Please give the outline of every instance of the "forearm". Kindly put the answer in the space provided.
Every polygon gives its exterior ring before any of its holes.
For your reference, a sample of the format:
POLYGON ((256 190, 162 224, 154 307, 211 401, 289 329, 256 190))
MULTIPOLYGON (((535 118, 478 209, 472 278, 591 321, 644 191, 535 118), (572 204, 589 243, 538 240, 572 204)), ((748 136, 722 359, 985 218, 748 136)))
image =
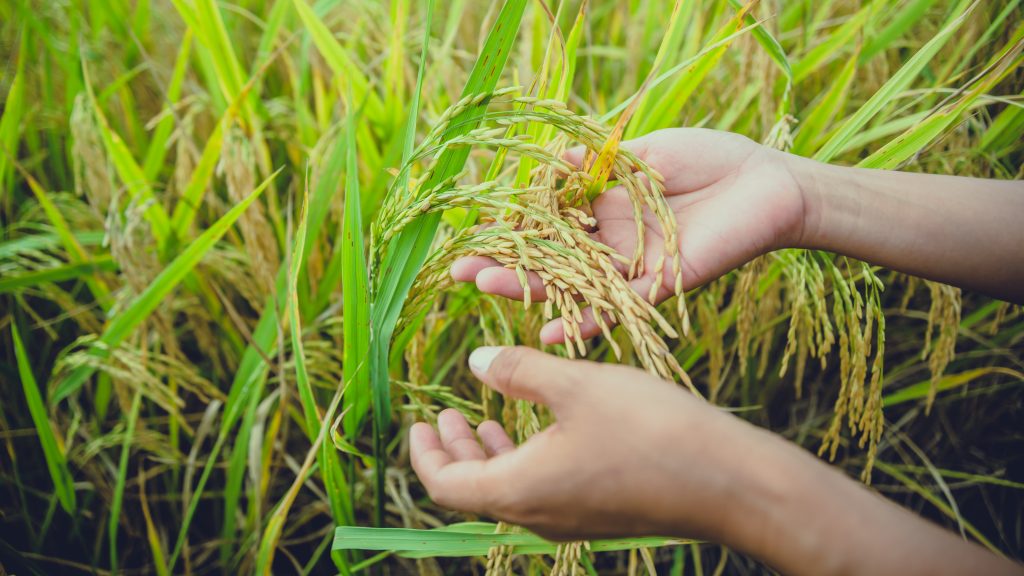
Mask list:
POLYGON ((907 273, 975 290, 1018 303, 1024 302, 1024 182, 991 180, 832 166, 788 155, 787 160, 805 200, 803 228, 794 240, 798 247, 829 250, 907 273))
POLYGON ((750 443, 757 455, 726 513, 720 539, 726 544, 760 559, 786 574, 850 575, 855 574, 1021 574, 1021 568, 920 518, 888 501, 797 447, 765 431, 757 430, 758 438, 750 443))

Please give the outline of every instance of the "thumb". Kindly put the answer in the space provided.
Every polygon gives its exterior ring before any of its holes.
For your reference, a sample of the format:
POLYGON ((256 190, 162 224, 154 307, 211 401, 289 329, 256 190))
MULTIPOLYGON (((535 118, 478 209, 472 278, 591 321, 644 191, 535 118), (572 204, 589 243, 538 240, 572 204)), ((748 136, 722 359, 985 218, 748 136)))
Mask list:
POLYGON ((580 380, 580 376, 591 368, 591 363, 574 361, 547 354, 532 348, 522 346, 512 347, 488 347, 476 348, 469 357, 469 365, 474 374, 487 385, 506 396, 545 404, 557 413, 566 407, 570 389, 580 380))

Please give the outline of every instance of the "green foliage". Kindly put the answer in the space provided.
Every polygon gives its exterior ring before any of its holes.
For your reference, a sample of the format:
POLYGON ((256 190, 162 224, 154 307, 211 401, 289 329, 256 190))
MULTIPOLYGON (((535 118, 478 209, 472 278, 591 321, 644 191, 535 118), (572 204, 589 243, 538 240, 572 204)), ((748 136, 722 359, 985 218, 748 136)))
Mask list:
MULTIPOLYGON (((497 418, 516 430, 528 416, 545 425, 551 415, 486 394, 465 367, 466 355, 478 344, 536 343, 540 311, 481 295, 472 287, 450 287, 443 270, 434 286, 416 283, 442 244, 478 220, 476 205, 419 212, 394 230, 374 230, 382 211, 435 187, 440 195, 486 180, 508 187, 509 208, 541 162, 496 145, 458 143, 480 125, 508 143, 552 146, 556 113, 514 98, 550 99, 610 125, 623 117, 625 138, 670 126, 714 126, 808 157, 842 164, 1020 179, 1024 154, 1021 2, 911 0, 895 2, 692 0, 501 2, 274 0, 156 0, 54 3, 0 0, 0 440, 0 554, 22 553, 21 573, 64 571, 67 561, 102 572, 354 573, 386 565, 389 572, 482 570, 482 557, 497 544, 516 546, 518 570, 542 572, 557 548, 535 536, 487 523, 465 523, 431 503, 408 469, 404 431, 411 419, 431 419, 444 407, 457 407, 473 420, 497 418)), ((886 425, 877 447, 876 488, 914 507, 930 511, 991 548, 1020 549, 1021 478, 1014 434, 1021 415, 1024 320, 1020 309, 964 292, 960 325, 935 326, 957 345, 944 374, 934 382, 920 353, 934 294, 909 278, 826 253, 785 250, 701 288, 687 300, 695 319, 692 336, 671 341, 671 352, 703 391, 715 382, 716 402, 813 450, 833 437, 839 468, 862 474, 867 456, 844 428, 829 437, 837 396, 885 337, 878 369, 886 425)), ((592 543, 580 566, 595 573, 643 555, 672 571, 722 558, 715 546, 657 538, 592 543)), ((610 362, 621 342, 598 338, 588 356, 610 362)), ((755 572, 753 561, 731 553, 724 572, 755 572)))

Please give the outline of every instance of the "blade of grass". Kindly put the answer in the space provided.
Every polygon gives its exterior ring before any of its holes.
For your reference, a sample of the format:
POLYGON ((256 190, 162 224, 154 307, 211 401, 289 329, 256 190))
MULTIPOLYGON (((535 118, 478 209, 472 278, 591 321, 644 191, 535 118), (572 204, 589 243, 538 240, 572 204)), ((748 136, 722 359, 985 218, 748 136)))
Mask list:
MULTIPOLYGON (((22 253, 51 250, 62 247, 63 240, 59 234, 41 233, 19 237, 0 243, 0 259, 7 259, 22 253)), ((105 233, 96 231, 70 233, 75 245, 83 247, 100 245, 103 241, 105 233)))
POLYGON ((121 512, 130 453, 142 397, 141 387, 136 390, 127 419, 123 437, 116 481, 108 521, 108 536, 111 573, 118 573, 119 560, 117 550, 117 540, 118 530, 121 520, 121 512))
POLYGON ((830 87, 823 95, 820 100, 807 114, 805 118, 799 125, 799 130, 794 138, 793 145, 791 151, 795 154, 803 156, 810 155, 818 146, 826 132, 826 127, 839 111, 843 109, 859 60, 859 51, 855 51, 853 55, 848 60, 839 74, 831 83, 830 87))
POLYGON ((174 107, 180 100, 191 52, 192 38, 192 28, 187 28, 178 53, 166 95, 166 104, 169 108, 154 130, 153 135, 149 143, 143 164, 143 172, 148 181, 156 180, 164 163, 168 149, 167 144, 174 126, 175 119, 174 114, 170 113, 170 107, 174 107))
MULTIPOLYGON (((411 558, 476 556, 485 555, 492 546, 511 546, 514 554, 552 554, 558 545, 531 533, 495 533, 495 524, 481 523, 460 524, 437 529, 374 528, 368 527, 340 527, 335 530, 334 550, 350 549, 391 551, 401 556, 411 558)), ((590 541, 589 550, 593 552, 603 552, 641 548, 679 545, 690 540, 660 537, 640 537, 590 541)))
MULTIPOLYGON (((370 375, 374 401, 375 447, 383 449, 383 435, 387 431, 390 419, 390 380, 388 372, 388 362, 391 338, 410 288, 427 256, 440 220, 440 213, 425 214, 411 222, 390 242, 382 263, 380 286, 373 296, 371 314, 370 375)), ((526 4, 526 0, 507 0, 501 9, 467 81, 463 96, 488 93, 494 90, 518 30, 526 4)), ((445 150, 424 185, 428 188, 438 185, 461 171, 469 155, 469 149, 464 147, 445 150)), ((441 137, 442 142, 476 128, 486 109, 486 100, 469 107, 452 119, 451 126, 441 137)), ((383 513, 382 475, 378 474, 377 514, 376 519, 379 526, 383 513)), ((379 460, 385 457, 379 450, 374 456, 379 460)))
MULTIPOLYGON (((288 312, 291 328, 291 342, 295 368, 296 386, 299 392, 307 435, 313 444, 302 470, 310 466, 315 456, 331 498, 347 498, 347 487, 343 484, 337 485, 333 475, 341 472, 335 452, 328 450, 329 445, 323 441, 330 427, 337 401, 333 402, 321 423, 312 388, 310 383, 302 337, 301 315, 299 303, 298 282, 301 264, 305 259, 305 238, 308 219, 309 202, 308 191, 305 196, 288 278, 288 312)), ((305 474, 300 472, 297 479, 271 516, 263 532, 258 551, 256 574, 269 574, 277 546, 286 518, 305 474)), ((348 144, 354 150, 354 141, 350 140, 348 144)), ((349 126, 355 125, 351 116, 349 126)), ((354 160, 348 169, 354 167, 354 160)), ((343 516, 335 519, 344 520, 343 516)))
MULTIPOLYGON (((277 343, 279 320, 283 312, 284 300, 281 296, 270 296, 252 333, 252 339, 245 351, 233 378, 217 439, 210 451, 178 532, 177 540, 168 564, 171 573, 184 546, 190 525, 201 500, 201 496, 226 441, 253 396, 258 397, 261 393, 266 381, 268 367, 265 359, 274 354, 277 343)), ((306 234, 306 243, 318 237, 329 211, 329 206, 344 166, 346 147, 340 138, 332 150, 314 193, 306 234)), ((283 264, 277 274, 275 294, 282 295, 286 293, 287 269, 283 264)), ((227 502, 225 507, 230 507, 233 503, 227 502)), ((306 267, 305 262, 300 262, 300 266, 306 267)))
POLYGON ((88 277, 98 272, 111 271, 117 270, 117 264, 108 254, 91 261, 80 262, 38 270, 17 275, 9 275, 0 279, 0 294, 10 292, 47 283, 66 281, 84 277, 88 277))
POLYGON ((871 17, 878 9, 879 3, 873 2, 862 7, 854 16, 850 18, 833 33, 828 36, 827 40, 816 46, 793 65, 793 73, 794 81, 799 83, 826 64, 832 57, 841 52, 847 47, 856 44, 854 39, 871 17))
POLYGON ((925 120, 899 136, 860 162, 858 166, 866 168, 895 169, 908 159, 917 154, 961 117, 964 111, 1005 76, 1021 64, 1020 52, 1024 44, 1024 26, 1020 26, 1015 36, 986 73, 982 75, 964 95, 955 102, 943 107, 925 120))
MULTIPOLYGON (((1024 383, 1024 373, 1006 367, 986 367, 966 371, 956 374, 944 375, 935 385, 940 392, 966 385, 979 378, 995 374, 1000 374, 1014 378, 1020 382, 1024 383)), ((882 398, 884 408, 904 403, 927 398, 933 385, 932 380, 930 379, 906 387, 886 395, 882 398)))
POLYGON ((875 117, 895 96, 907 88, 962 24, 978 4, 976 1, 965 7, 961 4, 953 19, 946 24, 935 36, 920 49, 862 106, 845 122, 842 126, 814 155, 815 159, 824 162, 830 161, 844 144, 863 129, 869 121, 875 117))
POLYGON ((939 509, 942 513, 953 520, 961 522, 964 529, 980 543, 993 553, 1004 558, 1003 553, 996 547, 972 524, 960 518, 950 506, 934 493, 893 466, 883 461, 876 460, 875 465, 878 470, 892 477, 939 509))
MULTIPOLYGON (((58 207, 49 194, 36 179, 31 176, 20 164, 14 161, 14 165, 20 172, 30 188, 61 241, 70 261, 76 264, 95 260, 90 255, 81 245, 58 207)), ((86 283, 96 300, 106 309, 110 304, 109 289, 102 279, 90 276, 85 279, 86 283)))
POLYGON ((54 484, 55 491, 62 508, 69 514, 74 514, 76 509, 76 498, 72 478, 59 436, 55 434, 24 346, 16 321, 11 321, 11 330, 18 370, 26 402, 42 448, 50 476, 54 484))
POLYGON ((899 10, 886 27, 877 33, 871 32, 870 39, 860 54, 859 59, 861 63, 866 62, 901 38, 926 15, 929 9, 934 5, 936 0, 913 0, 899 10))
POLYGON ((383 117, 384 108, 379 96, 370 89, 370 83, 351 57, 305 0, 292 0, 295 8, 321 54, 327 62, 341 88, 340 92, 345 93, 345 86, 350 86, 356 102, 365 102, 367 116, 375 121, 383 117))
POLYGON ((26 26, 22 24, 19 36, 21 40, 16 62, 14 75, 9 88, 0 119, 0 196, 6 195, 6 186, 10 164, 9 156, 13 158, 17 157, 19 139, 21 128, 21 120, 26 108, 24 70, 27 52, 27 35, 26 26))
POLYGON ((364 247, 355 134, 356 117, 351 102, 345 134, 346 144, 346 180, 344 198, 344 219, 342 229, 342 271, 344 334, 343 364, 344 384, 349 391, 344 400, 347 411, 342 423, 346 434, 353 442, 358 434, 360 421, 370 405, 369 367, 366 361, 369 355, 370 339, 370 320, 368 274, 364 247))
MULTIPOLYGON (((737 35, 732 33, 741 28, 749 3, 720 28, 711 40, 712 44, 706 47, 685 63, 685 73, 679 75, 666 87, 650 100, 648 108, 638 115, 635 129, 631 130, 630 137, 637 136, 661 128, 677 124, 679 116, 689 99, 723 56, 737 35)), ((652 68, 651 74, 637 93, 653 90, 658 84, 657 66, 652 68)), ((760 29, 760 24, 748 27, 751 31, 760 29)), ((637 96, 630 98, 630 103, 636 102, 637 96)), ((625 109, 630 109, 628 104, 625 109)))
MULTIPOLYGON (((321 420, 314 393, 306 364, 306 356, 302 338, 301 313, 299 300, 298 283, 305 259, 306 242, 307 238, 309 201, 307 193, 304 199, 303 212, 297 234, 289 280, 289 316, 291 323, 291 333, 292 351, 295 363, 296 383, 300 395, 307 436, 311 442, 315 442, 320 433, 321 427, 330 428, 332 424, 330 416, 326 416, 321 420)), ((327 443, 321 443, 317 460, 329 501, 335 522, 341 524, 351 524, 354 520, 348 485, 337 452, 327 443)), ((348 566, 342 565, 338 569, 345 570, 348 566)))

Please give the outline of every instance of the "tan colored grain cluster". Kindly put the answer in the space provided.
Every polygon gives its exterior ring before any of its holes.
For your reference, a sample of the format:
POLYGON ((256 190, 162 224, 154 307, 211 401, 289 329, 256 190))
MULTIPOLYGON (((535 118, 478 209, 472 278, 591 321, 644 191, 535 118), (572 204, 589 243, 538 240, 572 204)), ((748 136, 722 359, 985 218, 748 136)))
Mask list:
POLYGON ((428 190, 415 191, 399 202, 383 207, 376 242, 382 243, 405 223, 423 212, 461 207, 480 210, 480 224, 451 236, 426 264, 410 300, 409 310, 418 311, 433 291, 448 284, 448 270, 455 258, 472 255, 490 257, 519 275, 526 307, 532 303, 527 276, 535 273, 544 284, 544 318, 560 317, 566 338, 566 350, 570 358, 587 354, 587 346, 580 329, 588 316, 594 319, 614 353, 621 359, 623 352, 610 330, 620 324, 644 369, 663 378, 678 380, 693 388, 689 378, 679 365, 661 334, 674 339, 680 335, 653 303, 657 290, 664 285, 679 297, 677 311, 685 332, 689 324, 683 299, 681 264, 674 216, 663 198, 663 178, 633 154, 622 150, 614 160, 611 178, 626 190, 633 208, 637 238, 634 254, 622 255, 597 239, 587 191, 592 178, 589 173, 564 161, 561 156, 571 139, 596 152, 608 137, 608 129, 588 118, 571 113, 562 103, 520 97, 509 100, 518 107, 515 116, 495 118, 498 129, 490 125, 449 141, 441 148, 458 145, 492 146, 536 162, 527 185, 519 188, 488 181, 471 185, 455 185, 453 180, 428 190), (514 135, 511 127, 531 120, 556 127, 562 134, 543 147, 531 142, 524 134, 514 135), (658 222, 656 233, 664 239, 665 249, 659 258, 645 262, 643 247, 647 231, 643 219, 646 212, 658 222), (629 282, 644 275, 654 279, 647 294, 637 294, 629 282))

